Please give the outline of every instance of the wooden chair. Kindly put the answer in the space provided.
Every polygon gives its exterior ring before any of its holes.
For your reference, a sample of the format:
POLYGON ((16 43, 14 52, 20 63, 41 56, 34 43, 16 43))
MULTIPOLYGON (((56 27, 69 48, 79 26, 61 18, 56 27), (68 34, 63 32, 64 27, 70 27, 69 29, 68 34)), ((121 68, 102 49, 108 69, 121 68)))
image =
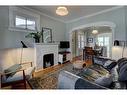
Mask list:
POLYGON ((29 63, 31 67, 32 67, 32 62, 29 62, 25 63, 18 64, 23 66, 22 67, 21 69, 14 71, 13 71, 6 73, 5 72, 1 73, 1 89, 3 87, 10 86, 11 85, 13 89, 13 85, 15 88, 15 85, 20 84, 22 83, 24 86, 25 89, 26 87, 26 79, 29 77, 27 75, 32 72, 32 68, 30 68, 30 67, 25 68, 23 65, 27 65, 29 63), (14 72, 16 73, 12 76, 7 78, 6 76, 9 74, 15 73, 14 72))
POLYGON ((95 54, 93 49, 91 48, 93 47, 85 47, 83 50, 83 60, 91 59, 89 60, 91 60, 94 54, 95 54))
POLYGON ((3 78, 5 78, 7 74, 13 73, 14 72, 4 73, 1 75, 1 89, 3 87, 10 86, 11 85, 13 89, 14 85, 21 83, 23 83, 24 87, 25 88, 26 88, 26 84, 25 71, 23 70, 19 70, 15 73, 20 74, 18 73, 22 72, 22 76, 21 74, 19 79, 15 79, 17 75, 13 75, 15 76, 10 79, 7 79, 7 77, 5 81, 3 81, 3 78), (14 80, 13 81, 13 79, 14 79, 14 80))

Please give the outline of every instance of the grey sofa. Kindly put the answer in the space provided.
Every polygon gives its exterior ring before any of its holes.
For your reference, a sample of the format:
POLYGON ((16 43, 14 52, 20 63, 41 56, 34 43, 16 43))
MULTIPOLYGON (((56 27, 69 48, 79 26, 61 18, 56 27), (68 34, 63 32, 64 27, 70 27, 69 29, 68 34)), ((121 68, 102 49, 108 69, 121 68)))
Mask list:
POLYGON ((106 89, 106 88, 97 84, 90 82, 89 81, 82 78, 74 74, 67 71, 64 71, 60 72, 58 79, 58 89, 106 89))
POLYGON ((121 59, 116 62, 116 61, 110 59, 98 57, 94 57, 93 60, 93 65, 81 71, 82 72, 76 75, 70 72, 66 71, 61 71, 58 78, 58 89, 126 89, 126 88, 127 80, 126 82, 127 76, 126 78, 127 72, 126 73, 127 67, 127 58, 121 59), (94 81, 88 80, 90 79, 85 78, 88 73, 85 72, 88 72, 89 70, 101 73, 105 73, 105 72, 109 75, 111 76, 105 79, 105 76, 102 75, 100 78, 96 77, 94 81), (107 83, 108 83, 108 85, 104 85, 107 83), (104 70, 104 72, 100 72, 102 71, 104 70))

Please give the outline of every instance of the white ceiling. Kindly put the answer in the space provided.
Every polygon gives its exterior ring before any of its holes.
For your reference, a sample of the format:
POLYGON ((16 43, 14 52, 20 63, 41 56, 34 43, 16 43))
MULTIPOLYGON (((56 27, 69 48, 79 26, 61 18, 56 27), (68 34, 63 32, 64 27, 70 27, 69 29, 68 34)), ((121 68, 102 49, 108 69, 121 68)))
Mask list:
POLYGON ((68 22, 82 17, 94 14, 105 10, 109 9, 113 7, 117 7, 115 6, 65 6, 68 8, 69 14, 65 16, 58 16, 55 12, 55 11, 58 6, 27 6, 31 8, 39 11, 42 12, 42 13, 54 18, 60 20, 64 22, 68 22))

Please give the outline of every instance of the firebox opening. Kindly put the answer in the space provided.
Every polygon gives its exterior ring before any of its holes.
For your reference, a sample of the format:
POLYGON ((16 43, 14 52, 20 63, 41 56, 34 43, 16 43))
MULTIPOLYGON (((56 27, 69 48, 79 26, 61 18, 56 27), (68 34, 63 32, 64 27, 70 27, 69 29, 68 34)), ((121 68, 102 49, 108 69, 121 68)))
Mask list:
POLYGON ((51 54, 47 54, 43 56, 43 68, 46 68, 54 65, 54 54, 52 52, 51 54))

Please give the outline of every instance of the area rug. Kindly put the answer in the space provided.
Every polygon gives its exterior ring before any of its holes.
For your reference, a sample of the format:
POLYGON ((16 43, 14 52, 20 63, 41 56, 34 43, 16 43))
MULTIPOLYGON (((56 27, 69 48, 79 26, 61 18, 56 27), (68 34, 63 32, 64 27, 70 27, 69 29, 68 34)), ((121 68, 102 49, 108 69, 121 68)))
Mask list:
POLYGON ((68 64, 62 68, 53 72, 51 72, 47 74, 36 78, 31 78, 33 79, 28 80, 28 82, 32 89, 57 89, 58 77, 58 76, 60 72, 60 71, 65 70, 73 73, 76 74, 80 72, 80 70, 74 70, 73 68, 73 64, 70 63, 68 64))

